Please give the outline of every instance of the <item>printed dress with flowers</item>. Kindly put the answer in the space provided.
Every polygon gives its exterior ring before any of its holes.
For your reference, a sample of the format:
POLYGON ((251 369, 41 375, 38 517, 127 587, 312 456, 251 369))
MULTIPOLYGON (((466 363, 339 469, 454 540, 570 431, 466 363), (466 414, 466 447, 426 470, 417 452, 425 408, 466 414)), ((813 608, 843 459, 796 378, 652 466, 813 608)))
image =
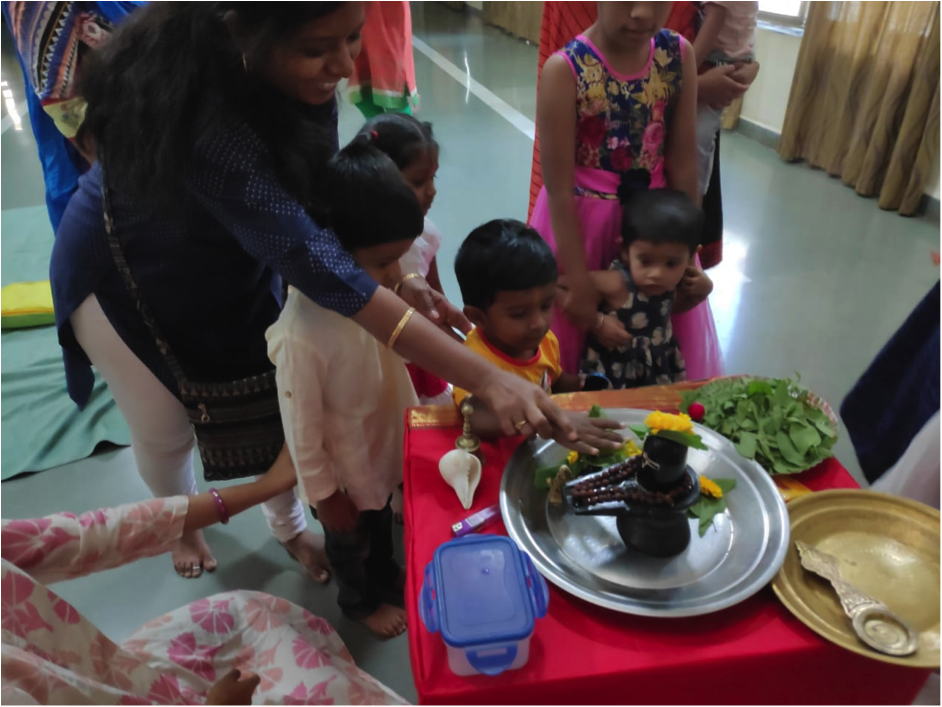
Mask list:
MULTIPOLYGON (((639 73, 629 76, 617 72, 586 36, 580 35, 557 54, 565 58, 572 71, 576 87, 576 123, 574 199, 588 270, 602 270, 618 256, 621 240, 622 207, 618 198, 641 188, 665 188, 668 184, 665 172, 666 141, 674 108, 681 92, 684 46, 680 35, 663 29, 651 39, 648 61, 639 73)), ((677 337, 695 377, 709 377, 722 374, 722 360, 711 311, 705 302, 673 323, 677 337)), ((551 328, 559 340, 563 369, 570 373, 577 373, 585 344, 585 332, 571 324, 557 308, 551 328)), ((548 196, 544 186, 540 191, 530 223, 556 252, 556 243, 551 224, 548 196)))
POLYGON ((672 291, 656 296, 649 296, 639 290, 633 282, 629 272, 618 260, 610 268, 620 272, 625 280, 628 296, 625 303, 609 314, 617 317, 625 326, 632 339, 627 346, 610 350, 599 344, 591 334, 588 338, 586 358, 582 366, 582 372, 588 374, 597 373, 606 376, 614 389, 632 388, 653 385, 663 385, 686 380, 684 359, 673 334, 670 316, 676 292, 672 291))
POLYGON ((9 704, 202 704, 210 687, 234 668, 259 674, 261 681, 253 697, 253 704, 403 704, 403 700, 360 669, 330 624, 287 600, 254 591, 230 591, 202 599, 146 623, 120 645, 112 641, 68 603, 43 585, 108 569, 169 550, 181 535, 189 501, 182 495, 90 512, 78 517, 67 512, 36 519, 3 521, 0 584, 2 595, 2 703, 9 704))

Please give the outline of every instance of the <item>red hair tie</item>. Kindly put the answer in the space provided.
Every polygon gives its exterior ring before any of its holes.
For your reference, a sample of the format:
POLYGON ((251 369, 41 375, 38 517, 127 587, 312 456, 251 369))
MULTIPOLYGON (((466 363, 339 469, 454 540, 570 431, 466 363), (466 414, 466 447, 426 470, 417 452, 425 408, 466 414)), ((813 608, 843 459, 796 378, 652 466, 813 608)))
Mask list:
POLYGON ((370 135, 371 137, 371 141, 374 142, 378 140, 378 132, 374 130, 375 131, 371 131, 370 135))

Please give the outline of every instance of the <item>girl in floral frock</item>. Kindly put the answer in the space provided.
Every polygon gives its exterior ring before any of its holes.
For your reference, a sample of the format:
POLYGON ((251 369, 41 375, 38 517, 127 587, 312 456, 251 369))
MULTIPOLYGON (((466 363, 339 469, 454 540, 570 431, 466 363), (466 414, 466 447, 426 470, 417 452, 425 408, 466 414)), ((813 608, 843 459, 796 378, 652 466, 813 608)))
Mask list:
MULTIPOLYGON (((641 186, 653 189, 668 187, 682 191, 698 202, 696 179, 696 62, 690 44, 676 33, 661 29, 670 12, 672 3, 642 2, 601 2, 596 23, 546 62, 541 77, 537 114, 544 182, 530 223, 552 246, 570 287, 554 316, 553 330, 559 340, 564 371, 577 373, 587 334, 597 325, 596 293, 588 271, 605 269, 619 254, 622 209, 618 199, 641 186)), ((693 255, 678 290, 699 304, 673 326, 692 379, 711 377, 722 373, 722 361, 712 315, 705 300, 712 286, 693 255)), ((629 342, 630 333, 623 328, 616 332, 619 345, 629 342)))

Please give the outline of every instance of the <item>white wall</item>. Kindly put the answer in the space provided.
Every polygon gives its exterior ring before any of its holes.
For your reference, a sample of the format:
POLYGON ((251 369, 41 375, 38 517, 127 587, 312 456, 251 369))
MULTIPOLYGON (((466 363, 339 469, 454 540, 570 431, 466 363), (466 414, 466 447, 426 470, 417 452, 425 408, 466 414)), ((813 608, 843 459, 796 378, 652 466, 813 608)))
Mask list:
POLYGON ((759 28, 756 34, 756 57, 761 67, 758 77, 744 98, 741 114, 743 118, 780 134, 783 124, 792 80, 802 38, 759 28))
MULTIPOLYGON (((782 129, 792 81, 802 37, 795 36, 758 28, 756 40, 756 56, 761 66, 757 79, 744 98, 741 117, 777 133, 782 129)), ((924 192, 938 200, 940 196, 940 179, 939 160, 937 156, 930 172, 930 176, 924 192)))

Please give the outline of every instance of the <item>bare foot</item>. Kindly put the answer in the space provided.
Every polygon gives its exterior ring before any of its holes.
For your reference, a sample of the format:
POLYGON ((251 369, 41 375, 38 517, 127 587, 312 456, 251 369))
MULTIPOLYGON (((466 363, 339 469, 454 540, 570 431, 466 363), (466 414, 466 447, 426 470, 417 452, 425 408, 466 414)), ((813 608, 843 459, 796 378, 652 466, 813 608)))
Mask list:
POLYGON ((404 505, 403 492, 397 486, 393 491, 390 503, 391 510, 393 511, 393 518, 396 523, 402 525, 404 522, 404 505))
POLYGON ((309 576, 317 582, 323 584, 327 583, 330 579, 329 562, 326 555, 324 536, 305 530, 292 539, 282 544, 288 552, 305 570, 309 576))
POLYGON ((199 578, 203 571, 212 572, 217 568, 217 562, 204 538, 202 531, 197 530, 184 533, 176 546, 171 552, 174 568, 181 577, 188 578, 199 578))
POLYGON ((407 627, 406 613, 403 609, 387 604, 381 604, 372 614, 361 620, 374 634, 381 638, 391 638, 400 635, 406 631, 407 627))

